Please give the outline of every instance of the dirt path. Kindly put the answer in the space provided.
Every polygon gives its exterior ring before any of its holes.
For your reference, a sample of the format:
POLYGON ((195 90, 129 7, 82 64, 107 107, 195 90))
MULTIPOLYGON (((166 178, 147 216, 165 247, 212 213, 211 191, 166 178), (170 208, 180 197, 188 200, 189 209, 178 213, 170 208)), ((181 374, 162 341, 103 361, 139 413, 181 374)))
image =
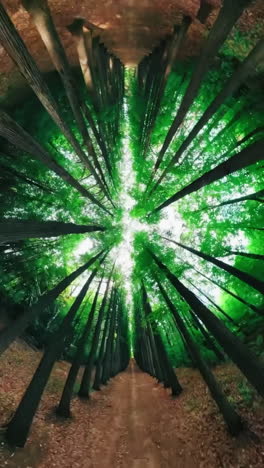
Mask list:
MULTIPOLYGON (((251 430, 256 434, 254 438, 244 435, 236 439, 229 436, 222 418, 198 372, 192 369, 178 369, 177 374, 184 390, 178 398, 172 398, 169 392, 148 375, 140 371, 132 360, 128 369, 114 378, 99 392, 93 392, 89 401, 83 401, 76 397, 72 403, 72 418, 66 421, 58 419, 54 414, 54 407, 58 404, 69 365, 64 362, 57 363, 53 372, 33 423, 30 436, 25 448, 11 451, 4 445, 0 444, 0 466, 11 468, 221 468, 264 468, 264 409, 263 402, 252 393, 252 401, 243 400, 238 390, 241 384, 241 375, 235 367, 230 365, 218 366, 215 372, 222 383, 226 393, 230 396, 251 430)), ((41 354, 27 348, 20 343, 16 343, 1 357, 0 386, 0 413, 1 425, 9 420, 30 380, 41 354)))
POLYGON ((120 396, 119 401, 122 402, 120 406, 115 402, 115 409, 118 413, 118 426, 115 428, 120 431, 119 437, 119 441, 112 459, 107 466, 128 466, 132 468, 146 467, 147 468, 159 468, 161 465, 161 456, 158 444, 151 436, 151 429, 157 421, 157 412, 159 407, 157 395, 157 386, 153 385, 153 380, 139 371, 133 361, 127 372, 116 381, 115 386, 115 390, 120 396), (152 411, 154 407, 156 411, 152 411))
POLYGON ((132 360, 127 372, 115 380, 112 391, 119 395, 120 407, 116 400, 114 404, 114 411, 119 411, 118 424, 114 429, 120 432, 118 445, 112 459, 107 462, 105 467, 153 468, 170 467, 192 467, 191 451, 184 452, 184 444, 180 438, 174 433, 173 438, 173 447, 164 441, 167 437, 165 428, 163 425, 162 416, 164 412, 164 405, 169 409, 175 401, 171 399, 170 392, 159 385, 149 376, 141 372, 132 360), (171 448, 173 451, 173 459, 169 454, 171 448))

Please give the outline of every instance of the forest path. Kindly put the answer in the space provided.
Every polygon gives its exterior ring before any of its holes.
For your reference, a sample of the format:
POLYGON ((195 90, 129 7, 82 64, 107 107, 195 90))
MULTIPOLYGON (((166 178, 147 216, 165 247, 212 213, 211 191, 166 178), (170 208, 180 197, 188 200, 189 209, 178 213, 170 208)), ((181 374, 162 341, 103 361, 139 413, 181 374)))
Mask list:
MULTIPOLYGON (((105 412, 103 408, 99 418, 94 419, 94 430, 98 431, 103 433, 103 444, 98 449, 98 456, 93 456, 91 460, 82 466, 106 468, 148 468, 175 467, 184 468, 193 467, 192 449, 184 441, 183 435, 179 434, 180 426, 176 411, 173 417, 175 426, 173 432, 166 428, 167 416, 177 401, 170 397, 170 391, 166 390, 148 375, 139 370, 135 363, 132 359, 128 369, 113 379, 109 386, 99 393, 108 399, 107 407, 112 410, 105 412)), ((92 396, 97 399, 101 395, 97 393, 92 396)))
MULTIPOLYGON (((10 450, 0 441, 0 466, 7 468, 211 468, 247 467, 264 468, 264 443, 263 439, 264 415, 264 407, 260 399, 254 401, 254 406, 242 403, 241 396, 238 391, 241 380, 240 372, 233 365, 220 365, 213 371, 223 383, 227 394, 233 396, 243 417, 262 442, 258 443, 244 435, 236 439, 229 436, 222 418, 197 370, 188 368, 177 369, 177 374, 184 391, 177 399, 170 396, 170 392, 148 375, 140 371, 132 359, 127 370, 118 375, 99 391, 92 393, 89 402, 75 397, 72 402, 72 418, 66 420, 57 418, 54 414, 54 408, 58 404, 69 366, 66 362, 61 361, 56 364, 33 423, 29 439, 24 449, 10 450)), ((13 344, 1 359, 0 384, 0 419, 2 424, 9 420, 31 378, 42 354, 29 349, 21 342, 13 344)), ((79 389, 76 384, 75 393, 79 389)))
MULTIPOLYGON (((112 429, 115 441, 112 445, 112 454, 108 461, 105 459, 105 467, 114 467, 118 466, 122 467, 141 468, 159 468, 163 466, 169 466, 168 461, 168 448, 160 445, 161 438, 165 436, 159 432, 165 430, 161 424, 162 406, 164 399, 170 402, 168 392, 158 385, 155 382, 150 376, 141 372, 132 360, 126 372, 122 374, 113 382, 112 393, 113 396, 112 405, 113 412, 115 416, 112 422, 112 429), (163 397, 161 400, 160 395, 162 391, 163 397), (113 395, 118 395, 117 399, 113 395)), ((179 452, 182 448, 182 444, 175 435, 172 449, 175 455, 179 456, 179 452)), ((174 462, 174 467, 192 466, 184 464, 181 456, 181 461, 178 465, 174 462)))

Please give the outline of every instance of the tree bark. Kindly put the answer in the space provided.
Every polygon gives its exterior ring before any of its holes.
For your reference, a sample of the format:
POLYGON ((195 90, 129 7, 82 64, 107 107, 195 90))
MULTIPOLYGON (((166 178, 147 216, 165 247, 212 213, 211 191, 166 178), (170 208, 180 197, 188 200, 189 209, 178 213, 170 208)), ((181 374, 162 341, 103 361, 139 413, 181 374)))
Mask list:
POLYGON ((55 237, 75 233, 84 233, 100 231, 104 231, 105 227, 98 225, 77 225, 73 223, 66 223, 54 221, 48 221, 20 220, 16 218, 7 218, 0 222, 0 245, 9 242, 17 241, 21 239, 55 237))
POLYGON ((59 405, 56 410, 56 414, 66 418, 70 417, 70 405, 72 397, 74 386, 82 361, 84 353, 87 340, 91 331, 91 328, 94 318, 97 302, 98 297, 102 282, 102 278, 95 293, 91 309, 88 315, 88 318, 81 337, 79 341, 76 353, 68 374, 63 390, 59 405))
POLYGON ((217 347, 208 332, 203 325, 196 316, 194 312, 190 310, 191 315, 194 323, 200 331, 204 337, 207 344, 208 349, 211 349, 219 360, 220 361, 225 361, 225 357, 223 353, 217 347))
POLYGON ((102 372, 101 383, 105 385, 106 385, 110 377, 111 369, 110 370, 111 361, 112 343, 114 338, 115 326, 116 324, 117 310, 119 306, 118 303, 117 291, 114 288, 113 294, 112 311, 110 323, 109 328, 108 338, 107 339, 105 351, 102 368, 102 372))
MULTIPOLYGON (((155 375, 159 380, 164 378, 165 386, 169 386, 171 388, 173 396, 177 396, 182 392, 182 388, 180 384, 173 368, 170 362, 165 348, 160 336, 157 332, 154 339, 152 325, 148 321, 149 336, 152 349, 153 362, 155 371, 155 375), (157 349, 155 348, 157 343, 157 349)), ((146 289, 142 281, 141 291, 142 297, 142 302, 145 318, 146 316, 147 321, 152 312, 147 293, 146 289)))
POLYGON ((142 281, 141 289, 141 293, 143 310, 143 316, 147 323, 145 327, 145 337, 147 337, 149 344, 150 350, 152 357, 154 374, 158 381, 163 381, 169 384, 163 373, 161 369, 160 359, 158 354, 151 324, 149 323, 148 319, 152 312, 152 310, 148 298, 146 289, 142 281))
POLYGON ((241 202, 250 200, 264 203, 264 190, 260 190, 254 193, 233 199, 224 201, 216 205, 209 206, 200 210, 196 210, 198 211, 214 209, 219 207, 227 205, 241 202), (260 199, 263 197, 263 200, 260 199))
POLYGON ((189 333, 180 315, 168 296, 165 290, 159 281, 157 283, 161 293, 169 309, 173 315, 178 328, 184 339, 193 360, 197 366, 203 378, 209 389, 211 394, 219 409, 228 427, 230 433, 235 436, 239 434, 243 428, 243 424, 241 419, 232 406, 228 401, 215 377, 201 356, 199 349, 189 333))
POLYGON ((29 178, 22 173, 17 171, 11 167, 9 167, 1 163, 0 166, 1 170, 5 171, 10 174, 17 179, 18 179, 27 184, 31 186, 36 187, 40 189, 46 193, 53 194, 54 194, 54 191, 50 188, 46 187, 35 180, 31 178, 29 178))
POLYGON ((0 4, 0 41, 7 52, 17 65, 20 71, 27 81, 55 123, 59 128, 64 136, 68 140, 78 156, 80 160, 89 170, 94 177, 101 189, 105 192, 105 188, 89 160, 71 130, 62 119, 59 109, 34 60, 28 51, 26 46, 6 12, 2 4, 0 4))
POLYGON ((242 298, 225 287, 212 279, 208 277, 195 268, 193 267, 192 267, 195 271, 206 279, 207 279, 207 281, 211 282, 228 294, 232 297, 233 297, 243 304, 249 308, 254 312, 262 315, 261 311, 255 306, 251 304, 242 298))
POLYGON ((113 313, 112 309, 113 291, 112 289, 108 307, 107 316, 105 322, 103 334, 100 346, 99 354, 96 365, 95 378, 94 377, 93 389, 96 390, 100 390, 102 374, 102 366, 105 350, 105 346, 107 337, 109 333, 109 327, 111 319, 111 313, 113 313))
POLYGON ((78 395, 83 398, 89 398, 90 390, 90 384, 92 373, 94 363, 99 342, 101 327, 107 301, 110 283, 112 277, 113 269, 109 276, 104 296, 100 307, 97 321, 92 341, 92 343, 87 362, 84 370, 80 387, 78 395))
MULTIPOLYGON (((145 156, 149 146, 151 132, 153 128, 160 108, 160 104, 163 96, 167 80, 174 62, 182 46, 189 27, 192 21, 190 17, 184 16, 181 24, 179 27, 175 27, 173 35, 170 40, 167 40, 164 48, 163 44, 153 51, 150 57, 145 58, 150 64, 147 70, 145 93, 144 98, 146 102, 144 117, 142 124, 142 141, 143 153, 145 156)), ((141 74, 139 72, 139 81, 138 86, 140 87, 141 74)), ((154 173, 156 170, 155 166, 154 173)), ((142 69, 143 64, 141 64, 142 69)))
POLYGON ((76 45, 79 61, 85 83, 88 90, 91 95, 94 93, 93 84, 89 60, 89 48, 91 48, 91 32, 88 30, 86 40, 84 35, 83 26, 85 22, 82 18, 76 18, 72 24, 68 26, 68 29, 74 37, 76 45))
POLYGON ((227 264, 210 255, 197 250, 180 243, 171 240, 171 242, 196 255, 213 264, 217 266, 221 269, 227 272, 236 277, 261 293, 264 294, 264 282, 255 278, 249 274, 242 271, 233 266, 227 264))
POLYGON ((196 67, 181 103, 180 107, 168 132, 161 150, 159 154, 159 166, 173 138, 179 127, 183 121, 194 100, 198 93, 201 83, 207 72, 214 57, 227 37, 232 28, 241 15, 243 11, 253 0, 224 0, 222 8, 212 28, 204 45, 196 67))
POLYGON ((15 323, 8 325, 7 327, 0 331, 0 355, 6 350, 16 337, 21 335, 28 325, 37 315, 42 313, 46 308, 50 306, 63 291, 79 276, 98 260, 100 256, 105 252, 101 250, 101 252, 93 257, 87 262, 65 278, 61 281, 53 288, 47 292, 43 294, 40 298, 21 315, 16 319, 15 323))
POLYGON ((232 255, 241 256, 252 259, 259 260, 264 260, 264 255, 249 253, 245 252, 233 251, 229 251, 229 254, 232 255))
POLYGON ((155 336, 157 342, 158 350, 160 354, 161 361, 166 369, 165 371, 167 375, 168 381, 170 387, 172 392, 172 396, 176 396, 180 395, 183 390, 182 387, 170 362, 163 342, 158 332, 155 336))
POLYGON ((30 14, 43 42, 47 49, 54 65, 60 75, 62 81, 70 104, 80 132, 85 143, 89 138, 86 126, 80 107, 80 100, 76 90, 76 86, 68 60, 65 51, 58 34, 51 15, 47 0, 21 0, 24 7, 30 14))
POLYGON ((201 294, 212 304, 214 308, 220 312, 226 319, 234 325, 237 325, 235 321, 219 306, 205 293, 199 288, 195 285, 188 279, 187 281, 201 294))
POLYGON ((224 162, 207 172, 172 196, 156 208, 154 209, 152 213, 157 212, 174 202, 190 194, 211 183, 221 179, 226 176, 255 163, 264 160, 264 138, 244 149, 239 153, 233 156, 224 162))
POLYGON ((59 357, 63 350, 65 339, 71 329, 73 320, 86 294, 91 283, 98 270, 94 270, 80 292, 62 323, 58 331, 56 332, 52 341, 49 345, 43 356, 37 369, 34 374, 32 379, 12 419, 8 425, 5 437, 10 444, 22 447, 25 445, 33 419, 38 407, 39 403, 55 362, 59 357))
POLYGON ((224 102, 229 97, 235 92, 244 81, 264 59, 264 39, 261 39, 249 54, 242 64, 238 68, 220 92, 206 110, 175 154, 166 168, 160 177, 152 190, 153 191, 163 179, 170 169, 178 162, 180 157, 189 146, 200 131, 213 116, 224 102))
POLYGON ((59 165, 41 145, 35 140, 18 124, 7 114, 3 111, 0 111, 0 135, 21 150, 26 152, 46 166, 55 173, 68 184, 72 186, 77 190, 85 197, 109 214, 111 214, 94 196, 66 171, 63 167, 59 165))
POLYGON ((213 335, 222 347, 226 353, 235 363, 253 386, 254 386, 261 396, 264 396, 264 369, 258 357, 249 351, 247 347, 225 326, 223 322, 216 317, 192 292, 181 283, 178 279, 158 258, 154 253, 149 250, 151 256, 160 269, 165 275, 173 286, 189 305, 195 313, 202 321, 206 327, 213 335))

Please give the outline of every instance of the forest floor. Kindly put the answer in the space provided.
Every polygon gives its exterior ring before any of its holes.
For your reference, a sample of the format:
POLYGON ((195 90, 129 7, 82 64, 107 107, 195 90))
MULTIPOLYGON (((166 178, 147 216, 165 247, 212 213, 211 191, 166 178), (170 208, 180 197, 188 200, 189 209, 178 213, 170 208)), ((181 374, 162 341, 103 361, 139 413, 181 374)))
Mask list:
MULTIPOLYGON (((63 386, 69 365, 64 362, 57 363, 49 382, 33 424, 29 440, 25 448, 14 451, 1 442, 0 459, 0 466, 11 468, 95 468, 224 468, 262 468, 264 464, 264 403, 245 382, 238 370, 230 364, 219 365, 214 371, 221 381, 226 392, 247 423, 248 428, 239 438, 233 438, 228 435, 225 425, 200 376, 196 370, 188 369, 178 369, 177 374, 184 390, 178 398, 171 398, 170 393, 149 376, 141 372, 132 360, 128 369, 116 377, 99 392, 92 393, 90 401, 84 401, 74 398, 72 406, 72 419, 65 421, 54 417, 54 408, 58 402, 63 386)), ((2 424, 8 422, 42 355, 20 341, 11 346, 1 359, 0 390, 0 416, 2 424)))
MULTIPOLYGON (((76 18, 84 18, 87 24, 91 23, 99 27, 100 37, 110 52, 114 53, 126 65, 135 65, 145 56, 149 54, 158 43, 168 35, 172 33, 173 27, 181 23, 183 14, 195 19, 202 0, 106 0, 102 2, 95 0, 83 0, 79 1, 67 0, 48 0, 55 24, 67 54, 69 60, 72 66, 78 66, 78 59, 74 39, 67 28, 76 18)), ((21 4, 21 0, 1 0, 7 10, 20 34, 41 71, 49 72, 55 69, 41 39, 28 14, 21 4)), ((258 37, 262 37, 264 18, 263 0, 255 0, 245 10, 238 23, 239 29, 245 36, 245 40, 238 39, 236 35, 231 34, 228 40, 228 48, 231 54, 239 57, 247 55, 252 39, 254 44, 258 37)), ((12 107, 28 97, 28 90, 24 79, 14 63, 2 47, 0 47, 0 97, 1 105, 12 107)), ((205 25, 195 20, 189 29, 184 46, 178 55, 180 59, 198 56, 208 30, 212 25, 218 13, 221 0, 206 0, 215 7, 205 25)))

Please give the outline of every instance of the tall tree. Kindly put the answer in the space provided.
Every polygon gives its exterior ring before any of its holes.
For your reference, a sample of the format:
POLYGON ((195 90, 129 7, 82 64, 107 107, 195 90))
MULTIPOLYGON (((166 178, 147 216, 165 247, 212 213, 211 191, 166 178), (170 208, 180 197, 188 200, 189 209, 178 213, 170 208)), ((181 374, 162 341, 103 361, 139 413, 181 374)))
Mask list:
POLYGON ((87 144, 89 153, 94 152, 93 146, 89 136, 83 115, 82 115, 80 99, 77 93, 77 88, 67 56, 53 21, 47 0, 23 0, 22 2, 25 9, 29 12, 40 35, 47 49, 55 67, 60 75, 62 81, 79 130, 85 143, 87 144))
POLYGON ((102 366, 104 357, 107 338, 107 337, 109 333, 109 327, 111 320, 111 316, 113 313, 112 304, 114 295, 113 294, 114 289, 112 289, 106 314, 103 333, 100 345, 99 353, 96 362, 96 367, 94 380, 93 387, 94 390, 100 390, 102 374, 102 366))
POLYGON ((214 341, 206 329, 203 325, 201 321, 200 321, 192 310, 190 310, 190 313, 192 317, 194 325, 198 328, 203 336, 204 336, 206 344, 209 349, 213 350, 214 353, 219 360, 220 361, 225 361, 225 357, 223 353, 219 350, 214 341))
POLYGON ((189 146, 200 131, 213 116, 224 102, 229 97, 235 92, 244 81, 256 68, 259 64, 264 61, 264 39, 261 39, 249 54, 242 64, 241 64, 206 110, 190 132, 173 157, 153 188, 151 192, 153 192, 173 166, 177 163, 184 152, 189 146))
POLYGON ((2 330, 0 332, 0 353, 3 353, 9 346, 17 336, 21 335, 31 321, 39 314, 43 313, 44 310, 51 305, 62 292, 79 276, 92 265, 100 258, 104 251, 102 251, 97 254, 91 258, 82 266, 77 269, 61 281, 53 288, 45 293, 32 305, 16 319, 14 323, 12 323, 2 330))
POLYGON ((59 405, 55 412, 59 415, 66 418, 70 417, 70 405, 72 397, 75 382, 84 357, 85 347, 87 343, 87 340, 91 332, 91 328, 94 318, 98 297, 100 290, 103 278, 100 281, 92 303, 91 310, 89 311, 88 318, 81 337, 78 343, 77 349, 65 383, 59 405))
POLYGON ((25 151, 30 154, 33 158, 38 160, 59 176, 61 178, 76 189, 85 197, 105 211, 109 213, 109 212, 100 201, 95 198, 93 194, 84 187, 75 179, 61 166, 51 157, 49 153, 16 122, 6 113, 1 110, 0 113, 0 135, 5 138, 11 143, 23 151, 25 151))
POLYGON ((149 250, 151 256, 160 269, 165 275, 173 286, 188 304, 205 325, 208 330, 212 333, 229 357, 233 360, 250 382, 256 389, 260 395, 264 396, 264 372, 263 367, 257 356, 250 352, 246 346, 226 327, 224 323, 215 316, 190 290, 181 283, 178 279, 159 259, 153 252, 149 250))
MULTIPOLYGON (((162 380, 164 375, 166 383, 171 387, 173 397, 174 396, 178 395, 182 392, 182 388, 179 382, 175 372, 168 358, 164 345, 160 336, 158 332, 157 332, 154 340, 153 335, 153 331, 150 322, 148 325, 149 329, 150 341, 152 344, 152 353, 154 361, 156 361, 155 371, 156 377, 162 380), (156 350, 156 342, 159 350, 156 350), (160 356, 161 361, 159 361, 159 352, 160 356)), ((147 293, 147 292, 143 282, 141 288, 142 299, 142 303, 146 319, 149 320, 152 312, 147 293)))
POLYGON ((264 138, 241 150, 241 151, 230 158, 204 174, 173 195, 153 210, 153 213, 157 212, 174 202, 198 190, 203 187, 223 178, 224 177, 237 171, 260 161, 264 160, 264 138))
POLYGON ((91 377, 94 364, 98 347, 103 318, 107 302, 108 294, 110 286, 110 282, 113 274, 113 268, 108 279, 106 288, 104 296, 100 307, 92 341, 91 347, 85 368, 83 374, 81 383, 78 395, 83 398, 89 398, 91 377))
POLYGON ((9 174, 16 179, 17 179, 23 183, 36 187, 42 190, 43 192, 48 193, 54 193, 54 191, 50 188, 41 184, 31 177, 30 178, 23 174, 23 173, 16 171, 13 167, 9 166, 6 165, 1 162, 0 164, 1 172, 3 175, 6 171, 6 173, 9 174))
POLYGON ((66 223, 54 221, 48 221, 22 220, 15 218, 8 218, 3 221, 0 221, 0 245, 7 242, 12 242, 23 239, 32 238, 52 237, 74 233, 83 233, 101 231, 105 230, 104 226, 96 225, 77 225, 73 223, 66 223))
POLYGON ((96 181, 105 194, 105 188, 97 174, 93 166, 90 162, 87 156, 82 149, 78 141, 71 130, 61 117, 59 109, 34 60, 29 53, 25 44, 5 10, 2 4, 0 4, 0 40, 3 46, 19 68, 21 73, 25 78, 49 114, 73 148, 81 161, 93 175, 96 181))
POLYGON ((221 269, 227 272, 236 277, 261 293, 264 294, 264 282, 254 277, 249 274, 242 271, 237 268, 226 263, 208 254, 202 252, 196 249, 187 246, 181 243, 168 239, 171 242, 186 250, 215 265, 221 269))
POLYGON ((253 0, 224 0, 223 5, 217 18, 211 30, 205 43, 189 84, 187 88, 177 113, 168 132, 157 160, 155 167, 158 169, 165 153, 167 150, 174 136, 184 119, 198 93, 201 84, 204 77, 208 71, 212 60, 226 39, 229 33, 244 10, 253 0))
POLYGON ((188 279, 187 278, 188 283, 207 299, 213 306, 213 307, 221 313, 228 321, 234 325, 236 325, 236 323, 234 319, 233 319, 219 306, 203 291, 199 288, 191 281, 188 279))
MULTIPOLYGON (((219 288, 228 294, 232 297, 236 299, 240 302, 245 305, 253 311, 259 314, 261 313, 259 309, 255 306, 236 294, 232 291, 213 279, 212 277, 209 277, 205 275, 194 267, 192 267, 197 273, 213 284, 214 284, 219 288)), ((188 261, 187 263, 190 265, 188 261)))
POLYGON ((5 436, 7 440, 10 444, 22 447, 25 445, 32 422, 44 390, 54 365, 63 350, 66 337, 70 333, 73 320, 86 294, 91 283, 97 272, 96 268, 91 274, 81 290, 61 325, 59 329, 55 334, 47 348, 40 362, 26 391, 23 396, 21 401, 11 421, 9 422, 5 436))
POLYGON ((209 389, 212 396, 219 408, 227 425, 229 430, 232 435, 238 435, 241 431, 243 427, 242 421, 240 417, 236 412, 225 396, 220 386, 204 360, 202 358, 198 347, 192 338, 185 325, 178 311, 171 301, 160 281, 157 281, 159 289, 168 307, 171 312, 188 348, 193 360, 197 366, 201 374, 209 389))
POLYGON ((216 205, 208 205, 207 207, 203 208, 200 210, 194 210, 197 211, 208 210, 217 208, 219 207, 228 205, 242 202, 250 200, 255 201, 262 203, 264 203, 264 191, 263 189, 256 192, 240 197, 224 201, 216 205))
POLYGON ((240 256, 256 260, 264 260, 264 255, 251 253, 238 251, 233 251, 231 249, 228 253, 228 255, 233 255, 240 256))
POLYGON ((106 385, 111 375, 111 365, 113 345, 114 338, 116 325, 116 320, 118 315, 120 304, 120 297, 118 296, 118 292, 116 288, 113 288, 112 310, 110 322, 109 326, 109 330, 105 350, 104 357, 102 365, 102 370, 101 383, 106 385))

